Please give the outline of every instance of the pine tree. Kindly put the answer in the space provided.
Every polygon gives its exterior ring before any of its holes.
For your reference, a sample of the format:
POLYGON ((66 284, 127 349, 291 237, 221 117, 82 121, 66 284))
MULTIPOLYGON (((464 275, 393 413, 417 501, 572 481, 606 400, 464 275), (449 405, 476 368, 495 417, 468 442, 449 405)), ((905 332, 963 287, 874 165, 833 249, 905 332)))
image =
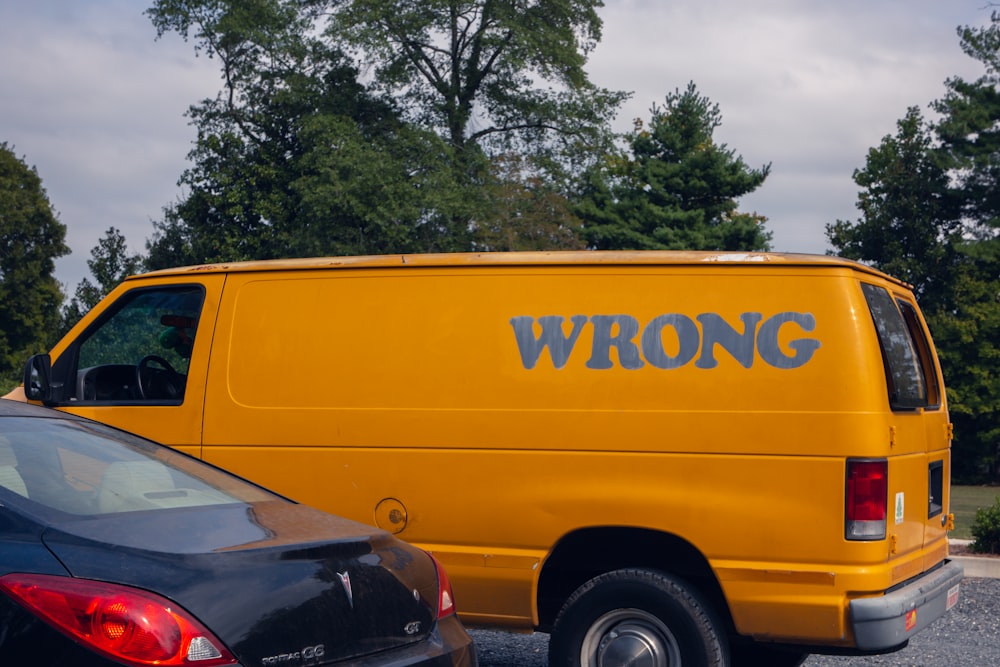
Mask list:
POLYGON ((667 95, 664 106, 653 105, 649 126, 637 121, 635 129, 628 137, 630 155, 613 156, 602 169, 589 174, 576 211, 585 222, 583 232, 589 246, 598 249, 640 249, 767 250, 771 236, 764 228, 765 217, 737 211, 738 199, 761 186, 769 173, 770 165, 754 170, 724 144, 716 144, 712 135, 722 122, 718 106, 699 94, 693 82, 684 90, 667 95))

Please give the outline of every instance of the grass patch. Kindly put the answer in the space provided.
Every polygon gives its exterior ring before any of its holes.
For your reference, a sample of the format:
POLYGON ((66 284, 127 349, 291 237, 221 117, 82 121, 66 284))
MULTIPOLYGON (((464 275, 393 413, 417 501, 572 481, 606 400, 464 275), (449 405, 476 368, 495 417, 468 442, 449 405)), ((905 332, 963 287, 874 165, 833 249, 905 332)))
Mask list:
POLYGON ((971 529, 975 518, 977 508, 992 506, 1000 495, 1000 486, 960 486, 952 485, 951 490, 951 510, 955 516, 955 530, 948 535, 953 538, 966 539, 972 539, 971 529))

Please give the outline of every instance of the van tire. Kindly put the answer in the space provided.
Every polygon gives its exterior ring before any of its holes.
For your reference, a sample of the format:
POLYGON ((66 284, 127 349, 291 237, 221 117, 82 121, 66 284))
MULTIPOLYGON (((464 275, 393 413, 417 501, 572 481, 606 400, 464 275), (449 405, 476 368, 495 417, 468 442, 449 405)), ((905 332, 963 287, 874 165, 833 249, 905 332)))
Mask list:
POLYGON ((725 667, 729 665, 728 644, 712 611, 686 582, 662 572, 645 569, 623 569, 605 573, 588 581, 571 595, 557 616, 549 643, 549 667, 620 667, 624 665, 640 665, 644 667, 676 667, 680 665, 725 667))

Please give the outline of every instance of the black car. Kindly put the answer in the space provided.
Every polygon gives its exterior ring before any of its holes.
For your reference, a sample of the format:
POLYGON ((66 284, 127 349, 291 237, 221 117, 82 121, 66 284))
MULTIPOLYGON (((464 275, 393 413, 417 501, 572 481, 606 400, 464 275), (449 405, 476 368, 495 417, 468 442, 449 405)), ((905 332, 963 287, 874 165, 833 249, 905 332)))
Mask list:
POLYGON ((450 586, 443 570, 430 555, 379 530, 300 505, 179 452, 83 418, 8 400, 0 400, 0 665, 6 667, 148 665, 287 667, 322 665, 476 667, 473 643, 456 617, 450 586))

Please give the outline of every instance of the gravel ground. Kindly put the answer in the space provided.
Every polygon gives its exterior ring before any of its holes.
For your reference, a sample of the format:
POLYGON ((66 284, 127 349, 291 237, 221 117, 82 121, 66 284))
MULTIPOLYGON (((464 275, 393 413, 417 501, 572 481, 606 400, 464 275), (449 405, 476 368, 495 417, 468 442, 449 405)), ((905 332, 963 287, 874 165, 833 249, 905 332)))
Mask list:
MULTIPOLYGON (((859 658, 853 657, 811 656, 805 663, 806 667, 888 666, 893 667, 980 667, 1000 664, 1000 579, 965 579, 962 583, 959 603, 944 617, 915 637, 905 649, 892 654, 859 658)), ((477 646, 480 667, 547 667, 548 636, 543 634, 524 635, 480 630, 471 630, 477 646)))

